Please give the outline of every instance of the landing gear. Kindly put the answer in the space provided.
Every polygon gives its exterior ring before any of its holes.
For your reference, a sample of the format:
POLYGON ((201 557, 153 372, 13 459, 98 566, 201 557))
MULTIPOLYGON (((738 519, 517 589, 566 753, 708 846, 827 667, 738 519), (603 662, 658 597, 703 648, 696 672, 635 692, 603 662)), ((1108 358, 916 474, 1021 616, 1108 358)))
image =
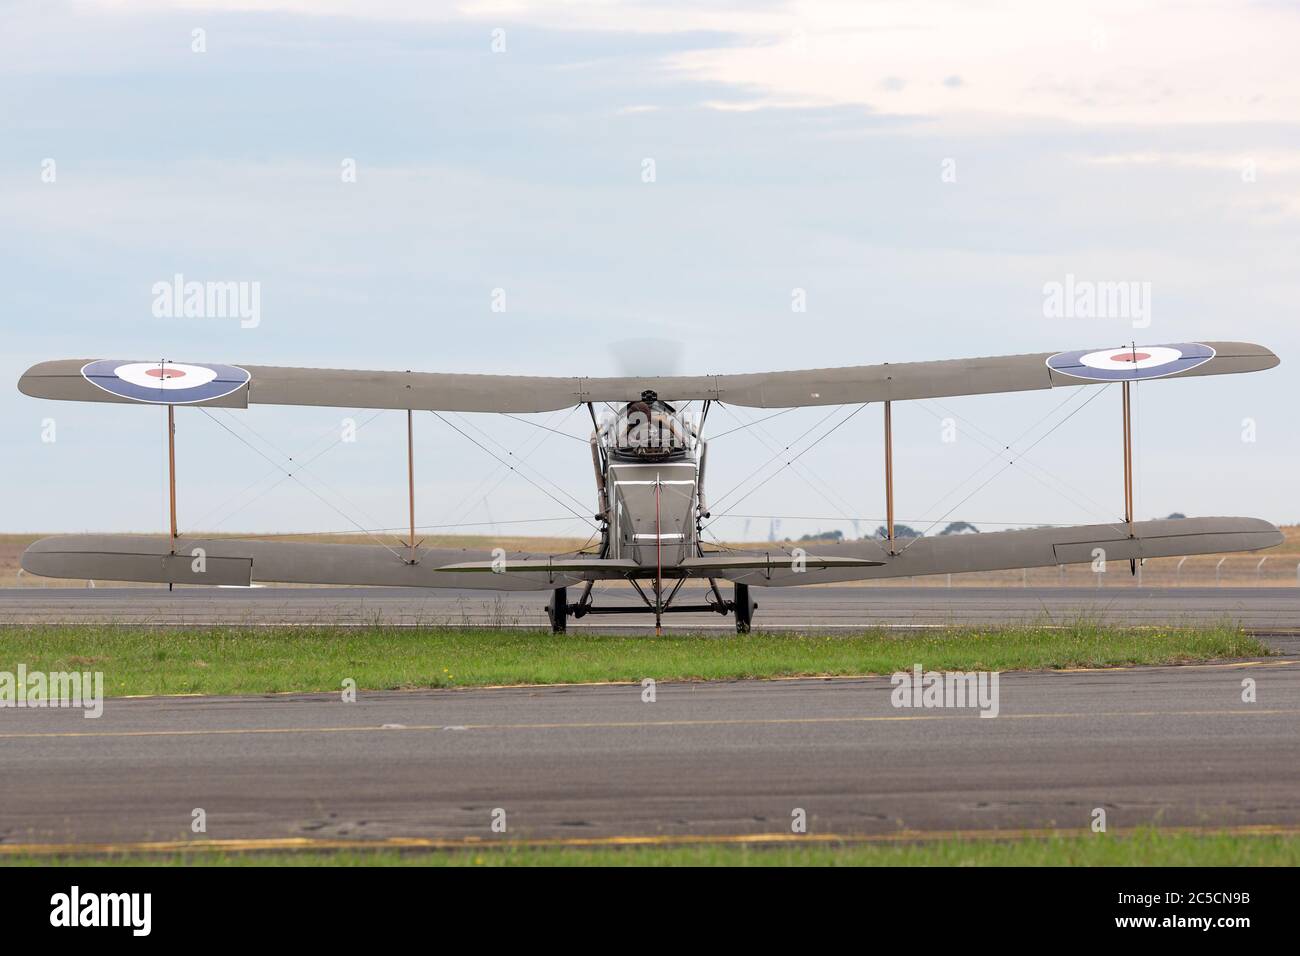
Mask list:
POLYGON ((737 634, 746 634, 750 632, 753 618, 753 613, 757 608, 757 603, 751 600, 749 594, 749 586, 738 582, 734 586, 734 602, 733 606, 736 624, 737 634))
POLYGON ((645 587, 634 576, 627 579, 642 600, 641 606, 595 606, 591 598, 592 588, 589 582, 576 604, 567 603, 567 588, 553 589, 551 600, 545 608, 553 634, 566 634, 568 618, 581 618, 591 614, 637 614, 654 613, 658 622, 662 614, 679 612, 696 613, 710 612, 723 615, 735 613, 737 633, 749 633, 757 603, 751 599, 749 585, 734 584, 733 600, 724 600, 716 581, 709 579, 713 599, 699 604, 676 604, 675 599, 685 580, 680 579, 662 595, 645 587))
POLYGON ((552 632, 558 634, 566 632, 569 613, 567 601, 567 588, 558 588, 553 591, 551 602, 546 608, 552 632))

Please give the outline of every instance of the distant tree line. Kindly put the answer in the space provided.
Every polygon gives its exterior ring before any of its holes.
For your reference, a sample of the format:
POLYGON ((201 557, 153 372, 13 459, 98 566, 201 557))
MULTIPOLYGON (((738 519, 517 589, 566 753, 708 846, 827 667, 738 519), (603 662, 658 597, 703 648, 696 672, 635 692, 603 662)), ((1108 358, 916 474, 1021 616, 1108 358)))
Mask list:
MULTIPOLYGON (((806 534, 797 539, 801 542, 842 542, 846 537, 840 529, 810 534, 806 534)), ((938 532, 939 536, 962 534, 977 534, 981 532, 974 524, 964 521, 952 521, 942 531, 938 532)), ((909 539, 922 537, 923 533, 906 524, 896 523, 894 527, 894 539, 909 539)), ((883 525, 879 525, 870 537, 885 540, 888 536, 887 528, 883 525)), ((1168 515, 1168 519, 1182 519, 1186 517, 1183 513, 1175 512, 1168 515)))
MULTIPOLYGON (((969 522, 961 521, 955 521, 948 524, 938 535, 947 535, 969 533, 979 533, 979 529, 969 522)), ((916 530, 909 525, 896 523, 894 527, 894 537, 897 539, 922 537, 923 533, 916 530)), ((873 537, 885 540, 888 536, 886 527, 882 525, 875 530, 873 537)))
POLYGON ((813 534, 806 534, 797 539, 802 542, 826 541, 833 542, 839 542, 843 540, 844 536, 843 532, 839 530, 831 530, 833 531, 820 532, 813 534))

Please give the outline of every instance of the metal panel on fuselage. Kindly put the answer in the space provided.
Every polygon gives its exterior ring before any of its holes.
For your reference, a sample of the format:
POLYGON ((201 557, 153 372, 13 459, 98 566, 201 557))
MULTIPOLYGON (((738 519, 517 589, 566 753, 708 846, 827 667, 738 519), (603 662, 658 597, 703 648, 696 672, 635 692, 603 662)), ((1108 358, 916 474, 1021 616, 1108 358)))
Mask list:
POLYGON ((632 559, 644 567, 655 567, 659 557, 656 546, 660 544, 663 566, 669 567, 696 553, 694 512, 696 499, 697 467, 695 461, 689 459, 662 463, 610 462, 608 479, 613 501, 613 526, 611 530, 611 557, 632 559), (659 496, 659 518, 656 524, 656 482, 659 496))

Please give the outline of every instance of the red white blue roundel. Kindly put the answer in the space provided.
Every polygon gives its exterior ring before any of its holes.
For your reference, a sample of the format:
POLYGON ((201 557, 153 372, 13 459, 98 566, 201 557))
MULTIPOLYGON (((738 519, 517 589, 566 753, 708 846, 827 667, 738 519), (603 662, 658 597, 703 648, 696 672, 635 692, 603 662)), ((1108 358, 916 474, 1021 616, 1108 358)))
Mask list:
POLYGON ((1130 381, 1162 377, 1189 370, 1205 363, 1215 356, 1215 351, 1212 347, 1196 342, 1153 346, 1126 346, 1109 349, 1062 352, 1047 358, 1047 365, 1051 370, 1077 378, 1098 381, 1130 381))
POLYGON ((113 394, 135 401, 162 404, 187 404, 214 400, 233 393, 250 381, 251 374, 242 368, 217 364, 191 364, 167 361, 133 362, 118 360, 101 360, 88 363, 81 370, 83 376, 92 384, 113 394))

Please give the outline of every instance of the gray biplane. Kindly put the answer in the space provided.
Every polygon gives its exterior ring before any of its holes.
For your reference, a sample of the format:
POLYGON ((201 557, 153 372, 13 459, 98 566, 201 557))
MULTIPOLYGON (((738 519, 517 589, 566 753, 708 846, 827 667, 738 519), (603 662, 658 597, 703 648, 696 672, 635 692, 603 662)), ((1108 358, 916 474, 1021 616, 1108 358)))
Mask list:
POLYGON ((248 586, 253 582, 552 591, 548 612, 554 632, 564 632, 568 618, 597 613, 654 613, 657 628, 665 611, 733 613, 738 632, 749 631, 756 606, 750 587, 778 587, 932 574, 1052 566, 1093 561, 1098 552, 1118 561, 1262 549, 1282 542, 1280 531, 1264 520, 1231 516, 1135 521, 1132 512, 1132 437, 1129 388, 1133 381, 1261 371, 1280 363, 1271 350, 1249 343, 1217 342, 1179 344, 768 373, 697 376, 590 378, 346 370, 83 359, 46 362, 30 368, 17 383, 22 393, 45 399, 168 406, 171 536, 61 535, 37 540, 22 556, 22 568, 35 575, 144 582, 248 586), (904 543, 894 536, 891 402, 1105 383, 1122 383, 1124 512, 1116 523, 909 539, 904 543), (411 528, 405 547, 186 537, 177 532, 175 502, 175 406, 246 408, 250 403, 407 410, 411 528), (814 554, 707 546, 700 533, 710 514, 704 491, 707 444, 702 434, 711 404, 767 408, 880 403, 885 417, 886 536, 825 545, 814 554), (594 427, 590 442, 595 474, 599 546, 564 554, 512 554, 425 548, 416 540, 411 420, 412 412, 536 413, 586 405, 594 427), (627 581, 642 603, 631 606, 597 606, 592 589, 597 581, 627 581), (703 604, 675 603, 688 579, 708 583, 703 604), (682 403, 702 403, 698 424, 681 414, 682 403), (579 587, 578 601, 569 602, 568 589, 579 587), (728 599, 719 581, 733 585, 728 599))

